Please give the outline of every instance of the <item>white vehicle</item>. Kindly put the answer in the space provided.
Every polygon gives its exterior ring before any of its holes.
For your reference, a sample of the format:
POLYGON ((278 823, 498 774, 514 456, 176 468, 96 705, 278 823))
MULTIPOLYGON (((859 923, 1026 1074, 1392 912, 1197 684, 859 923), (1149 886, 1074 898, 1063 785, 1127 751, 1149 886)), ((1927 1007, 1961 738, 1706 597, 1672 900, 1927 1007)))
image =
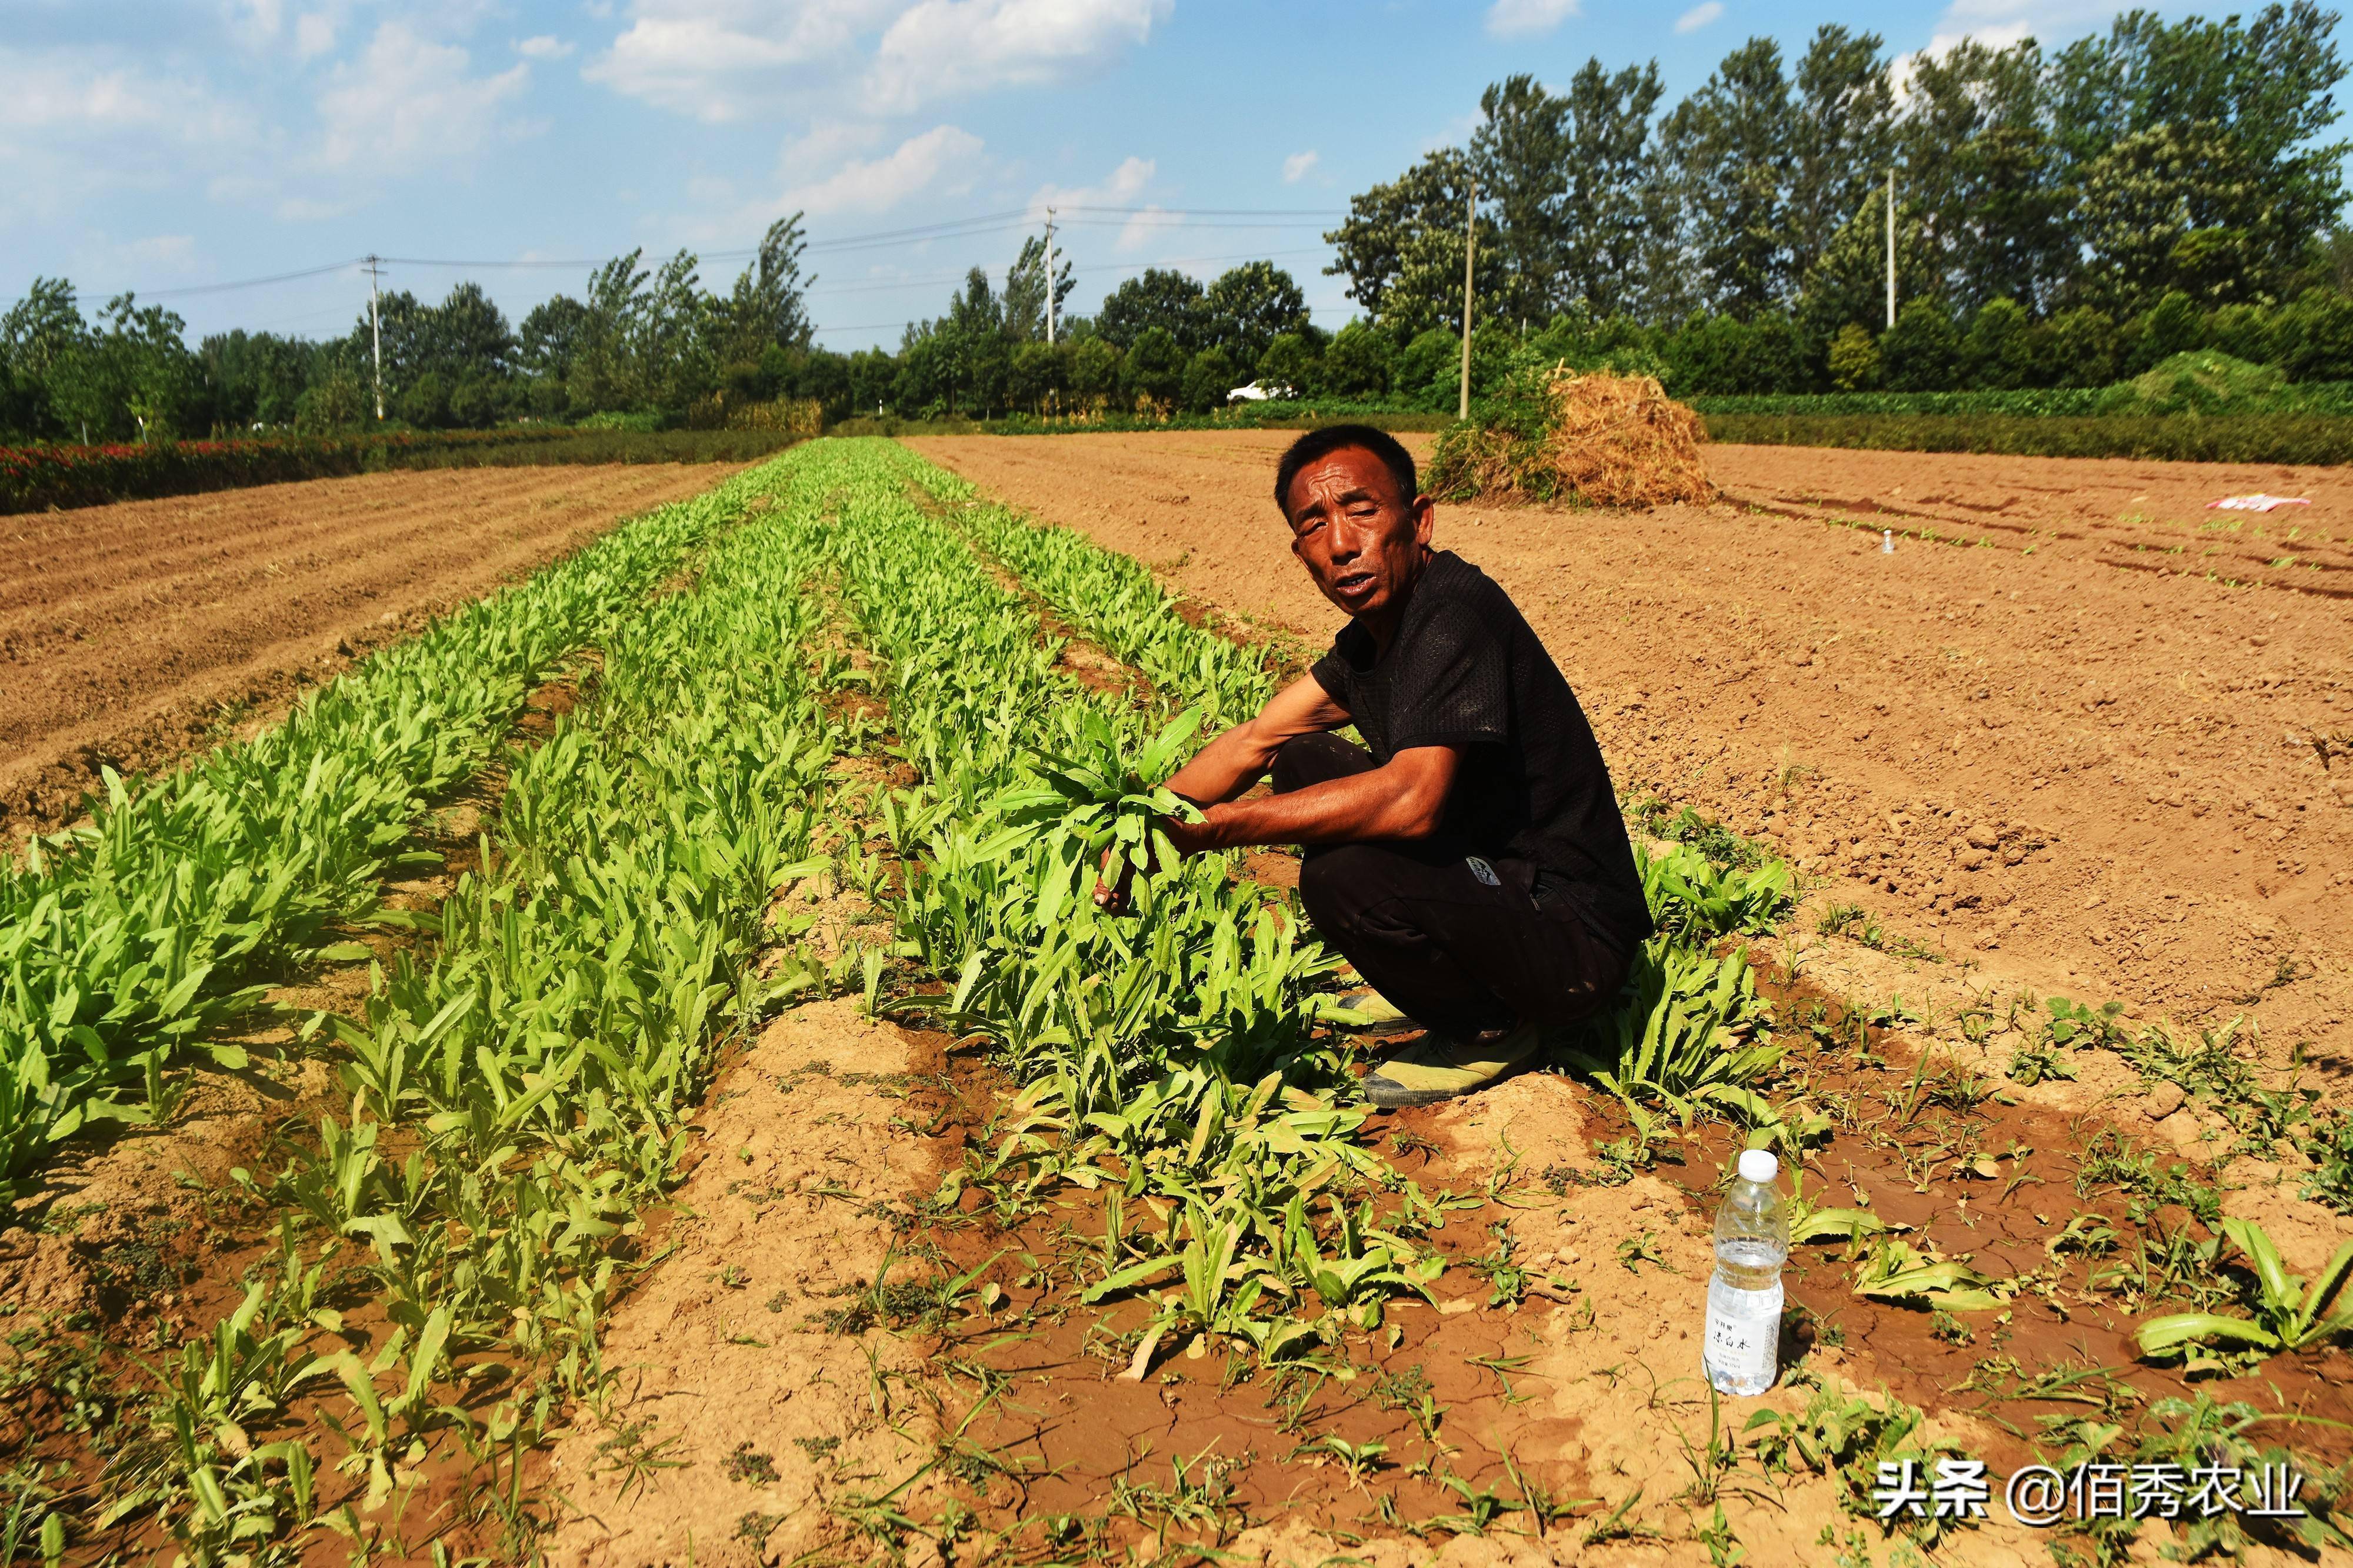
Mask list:
POLYGON ((1254 382, 1230 390, 1227 401, 1231 403, 1264 401, 1279 395, 1276 389, 1269 389, 1254 382))

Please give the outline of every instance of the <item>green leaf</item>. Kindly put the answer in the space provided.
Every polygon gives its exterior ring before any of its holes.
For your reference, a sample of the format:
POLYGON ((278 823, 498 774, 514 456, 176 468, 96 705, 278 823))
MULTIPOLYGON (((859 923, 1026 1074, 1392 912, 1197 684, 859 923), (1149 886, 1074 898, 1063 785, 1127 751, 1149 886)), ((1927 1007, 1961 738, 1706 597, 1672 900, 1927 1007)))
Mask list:
POLYGON ((2143 1355, 2163 1355, 2190 1343, 2209 1343, 2222 1340, 2273 1352, 2282 1347, 2278 1337, 2248 1320, 2210 1313, 2191 1312, 2165 1315, 2144 1321, 2137 1331, 2137 1339, 2143 1355))

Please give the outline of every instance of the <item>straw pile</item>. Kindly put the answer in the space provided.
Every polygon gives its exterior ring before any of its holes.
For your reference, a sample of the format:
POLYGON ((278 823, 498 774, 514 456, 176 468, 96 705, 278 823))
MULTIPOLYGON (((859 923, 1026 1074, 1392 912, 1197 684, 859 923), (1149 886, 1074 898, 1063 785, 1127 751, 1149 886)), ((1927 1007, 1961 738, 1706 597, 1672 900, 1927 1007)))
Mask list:
POLYGON ((1429 475, 1429 492, 1445 499, 1552 501, 1610 507, 1641 507, 1679 502, 1706 503, 1717 497, 1698 451, 1707 433, 1694 411, 1668 398, 1653 376, 1574 372, 1557 365, 1550 371, 1517 378, 1486 418, 1446 430, 1437 444, 1429 475))

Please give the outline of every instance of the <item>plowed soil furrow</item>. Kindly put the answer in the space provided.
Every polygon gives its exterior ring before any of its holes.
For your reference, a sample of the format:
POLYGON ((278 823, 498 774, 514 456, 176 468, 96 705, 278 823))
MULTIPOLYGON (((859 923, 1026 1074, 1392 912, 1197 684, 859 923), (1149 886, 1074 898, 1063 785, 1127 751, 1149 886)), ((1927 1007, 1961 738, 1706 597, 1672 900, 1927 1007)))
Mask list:
MULTIPOLYGON (((252 507, 253 489, 106 507, 100 523, 86 528, 68 511, 9 518, 0 542, 0 618, 78 595, 128 590, 206 570, 259 569, 269 556, 330 542, 372 514, 383 527, 446 525, 452 511, 493 517, 545 490, 542 469, 489 468, 364 476, 317 482, 369 487, 366 500, 298 512, 252 507)), ((659 475, 648 473, 643 480, 660 492, 659 475)))
POLYGON ((408 634, 431 615, 493 590, 594 538, 622 518, 704 489, 733 470, 717 465, 434 470, 330 479, 7 520, 0 562, 0 821, 16 834, 54 826, 72 813, 101 765, 153 771, 213 738, 223 716, 278 703, 369 650, 408 634))
MULTIPOLYGON (((2323 1074, 2353 1069, 2353 605, 2338 598, 2173 574, 2114 570, 2093 536, 2126 505, 2193 530, 2214 519, 2283 545, 2353 534, 2353 484, 2334 471, 1715 447, 1709 459, 1727 503, 1641 512, 1443 505, 1437 534, 1510 590, 1577 689, 1621 785, 1661 790, 1771 840, 1854 902, 1949 961, 1979 964, 1978 979, 2213 1026, 2244 1012, 2279 1054, 2294 1045, 2323 1074), (1878 534, 1788 513, 1831 496, 1852 517, 1857 496, 1931 511, 1905 496, 1995 505, 2019 524, 2087 539, 1963 548, 1905 540, 1886 555, 1878 534), (2313 505, 2267 516, 2204 512, 2205 500, 2255 489, 2312 498, 2313 505)), ((1182 593, 1323 644, 1340 622, 1293 559, 1269 487, 1284 433, 934 439, 911 444, 1001 497, 1146 561, 1182 593)))

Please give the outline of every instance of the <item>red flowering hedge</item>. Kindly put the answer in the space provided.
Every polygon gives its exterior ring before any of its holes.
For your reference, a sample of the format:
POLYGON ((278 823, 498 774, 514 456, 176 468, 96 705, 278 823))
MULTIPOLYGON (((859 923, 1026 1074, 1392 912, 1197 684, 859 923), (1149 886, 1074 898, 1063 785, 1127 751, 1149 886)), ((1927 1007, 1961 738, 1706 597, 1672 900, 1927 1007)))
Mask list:
POLYGON ((139 445, 0 447, 0 514, 65 508, 408 467, 418 460, 474 447, 515 447, 573 438, 569 429, 552 428, 201 441, 139 445))

